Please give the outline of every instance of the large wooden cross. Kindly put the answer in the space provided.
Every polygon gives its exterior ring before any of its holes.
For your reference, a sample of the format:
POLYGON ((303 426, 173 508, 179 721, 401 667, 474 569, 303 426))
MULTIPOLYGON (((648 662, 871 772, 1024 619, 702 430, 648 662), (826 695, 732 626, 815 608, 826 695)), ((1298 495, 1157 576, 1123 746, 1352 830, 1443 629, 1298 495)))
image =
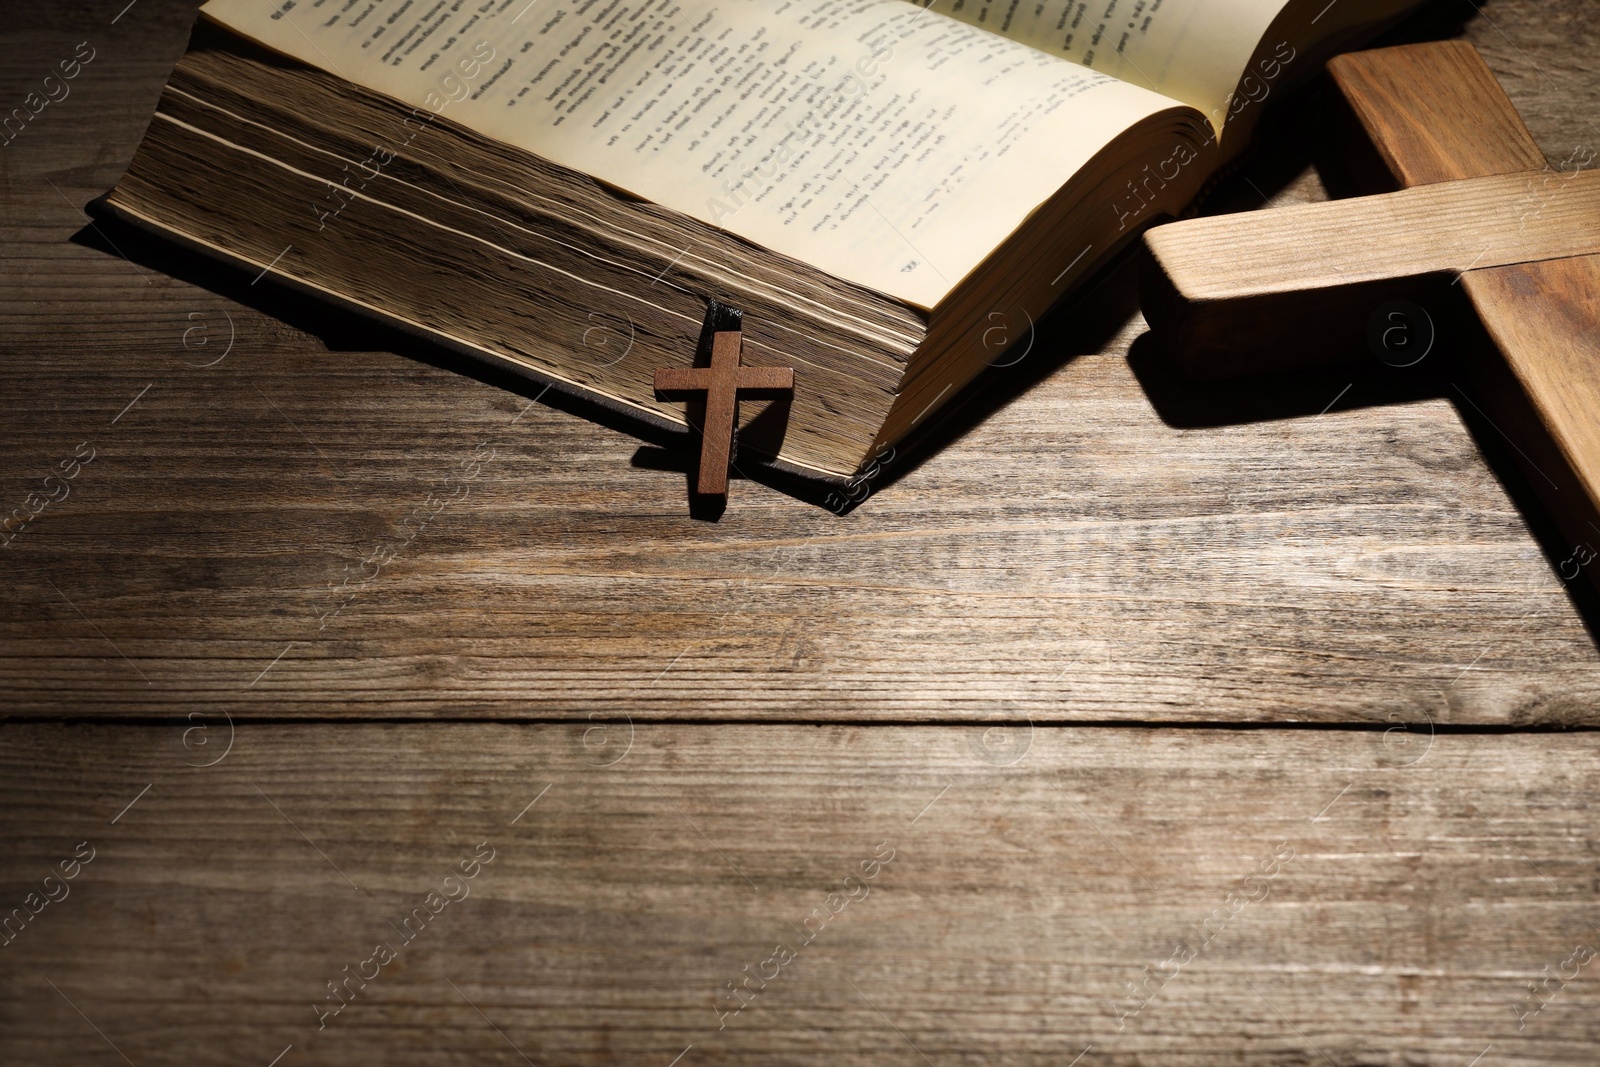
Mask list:
POLYGON ((780 392, 794 389, 793 368, 741 366, 742 318, 738 312, 713 301, 706 320, 712 332, 709 366, 657 369, 654 383, 656 391, 663 394, 705 393, 704 412, 701 428, 701 447, 696 489, 701 496, 722 497, 726 495, 740 392, 780 392))
POLYGON ((1475 48, 1461 41, 1348 53, 1328 64, 1333 81, 1400 192, 1184 221, 1150 230, 1142 305, 1154 334, 1187 372, 1207 377, 1258 369, 1280 360, 1304 364, 1381 346, 1404 361, 1432 335, 1422 294, 1462 290, 1485 330, 1488 343, 1464 346, 1475 402, 1508 440, 1566 541, 1560 573, 1570 579, 1582 568, 1600 586, 1600 564, 1586 568, 1600 545, 1600 254, 1600 172, 1583 168, 1595 160, 1592 151, 1573 168, 1552 169, 1475 48))

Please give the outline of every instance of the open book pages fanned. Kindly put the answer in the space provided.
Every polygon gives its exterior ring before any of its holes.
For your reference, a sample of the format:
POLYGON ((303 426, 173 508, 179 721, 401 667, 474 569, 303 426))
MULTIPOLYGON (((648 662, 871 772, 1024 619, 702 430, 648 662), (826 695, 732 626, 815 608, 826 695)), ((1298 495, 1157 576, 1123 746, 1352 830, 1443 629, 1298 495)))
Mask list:
POLYGON ((995 357, 995 316, 1036 318, 1157 216, 1178 213, 1243 140, 1265 97, 1312 74, 1327 51, 1373 29, 1407 5, 1374 0, 939 0, 927 6, 896 0, 209 0, 129 170, 104 203, 114 215, 489 360, 506 362, 649 422, 683 424, 683 408, 655 397, 654 371, 691 362, 708 297, 744 310, 745 363, 795 367, 797 388, 782 421, 762 418, 764 404, 744 404, 741 450, 811 477, 846 480, 954 396, 995 357))

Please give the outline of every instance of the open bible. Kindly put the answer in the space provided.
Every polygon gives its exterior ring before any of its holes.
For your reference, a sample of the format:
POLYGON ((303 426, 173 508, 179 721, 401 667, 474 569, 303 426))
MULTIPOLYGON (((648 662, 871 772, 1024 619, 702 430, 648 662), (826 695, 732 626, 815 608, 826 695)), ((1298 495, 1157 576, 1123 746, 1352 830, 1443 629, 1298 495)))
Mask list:
POLYGON ((683 409, 654 395, 655 370, 691 362, 709 297, 744 310, 744 362, 795 368, 795 393, 778 421, 747 403, 741 453, 812 478, 847 479, 953 397, 993 359, 996 316, 1038 316, 1157 216, 1178 213, 1246 139, 1262 100, 1315 73, 1324 57, 1409 7, 1399 0, 806 0, 209 0, 127 173, 102 203, 109 213, 241 266, 656 424, 684 425, 683 409))

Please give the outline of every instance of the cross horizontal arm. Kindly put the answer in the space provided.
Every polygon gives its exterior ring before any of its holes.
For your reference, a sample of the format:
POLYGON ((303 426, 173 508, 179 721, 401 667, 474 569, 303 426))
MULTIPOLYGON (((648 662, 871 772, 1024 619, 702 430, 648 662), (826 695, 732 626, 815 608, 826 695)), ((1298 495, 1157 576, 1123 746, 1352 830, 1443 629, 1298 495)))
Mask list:
POLYGON ((656 390, 663 392, 706 390, 712 380, 712 371, 708 368, 679 367, 675 368, 663 368, 656 371, 654 385, 656 390))
POLYGON ((1493 175, 1424 185, 1392 193, 1184 221, 1154 229, 1145 237, 1148 248, 1180 298, 1189 302, 1211 302, 1267 294, 1293 294, 1308 290, 1574 256, 1600 252, 1600 170, 1493 175))
POLYGON ((741 392, 747 390, 788 390, 794 388, 795 376, 793 368, 768 367, 743 367, 739 369, 738 388, 741 392))
POLYGON ((1375 309, 1427 277, 1510 264, 1544 261, 1600 251, 1600 171, 1506 174, 1427 184, 1387 194, 1178 222, 1149 231, 1142 289, 1143 312, 1153 331, 1192 375, 1223 376, 1259 363, 1261 353, 1278 351, 1292 361, 1298 348, 1315 349, 1320 335, 1353 326, 1358 335, 1375 309))

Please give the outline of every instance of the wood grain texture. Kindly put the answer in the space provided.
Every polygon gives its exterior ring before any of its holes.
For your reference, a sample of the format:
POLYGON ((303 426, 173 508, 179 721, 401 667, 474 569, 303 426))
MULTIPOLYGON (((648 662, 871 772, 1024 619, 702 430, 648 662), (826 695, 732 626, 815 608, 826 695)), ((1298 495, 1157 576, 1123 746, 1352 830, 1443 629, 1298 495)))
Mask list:
POLYGON ((1336 57, 1328 63, 1328 70, 1393 177, 1405 187, 1466 178, 1544 169, 1547 161, 1516 109, 1476 50, 1467 41, 1449 41, 1352 53, 1336 57))
MULTIPOLYGON (((887 457, 869 500, 844 517, 755 485, 736 486, 737 505, 715 526, 683 515, 689 456, 670 454, 408 351, 382 352, 374 338, 128 246, 129 264, 88 228, 78 206, 109 189, 132 153, 194 15, 180 0, 142 0, 125 14, 80 2, 8 14, 0 88, 14 102, 86 36, 99 50, 72 90, 0 153, 1 491, 0 514, 20 505, 84 441, 97 456, 0 556, 9 612, 0 621, 0 675, 6 716, 181 715, 193 710, 284 716, 589 716, 907 721, 937 718, 1335 720, 1507 723, 1596 721, 1600 656, 1552 556, 1530 532, 1515 473, 1489 466, 1452 403, 1452 370, 1429 384, 1388 368, 1233 391, 1175 390, 1126 359, 1142 334, 1132 270, 1118 272, 1073 312, 1031 333, 1015 323, 1017 364, 925 455, 887 457)), ((1490 3, 1466 25, 1552 160, 1596 139, 1587 106, 1600 88, 1600 41, 1585 4, 1490 3)), ((1324 196, 1300 149, 1287 142, 1219 195, 1215 210, 1263 204, 1250 181, 1283 205, 1324 196)))
POLYGON ((0 796, 12 821, 2 891, 8 909, 85 841, 95 851, 68 896, 44 907, 0 953, 0 1055, 8 1064, 1592 1064, 1600 996, 1598 961, 1567 970, 1536 1002, 1527 987, 1560 970, 1579 946, 1600 947, 1592 909, 1600 855, 1600 737, 1593 733, 1481 737, 1373 732, 1044 727, 1000 737, 976 728, 657 725, 588 736, 584 725, 240 726, 229 753, 209 769, 227 735, 212 720, 210 747, 183 744, 183 727, 13 725, 0 729, 0 796), (327 984, 390 943, 398 956, 318 1031, 327 984), (796 953, 736 1015, 719 1020, 716 996, 788 941, 796 953), (400 931, 483 841, 495 854, 428 922, 400 931), (862 861, 893 852, 871 879, 862 861))
POLYGON ((1590 500, 1600 499, 1600 350, 1597 346, 1596 300, 1600 300, 1600 257, 1586 256, 1470 275, 1472 299, 1483 309, 1494 303, 1497 313, 1485 315, 1500 350, 1542 412, 1541 422, 1548 427, 1590 500))
POLYGON ((1558 573, 1571 578, 1581 571, 1593 582, 1600 578, 1600 568, 1592 568, 1600 538, 1600 256, 1587 256, 1472 271, 1461 281, 1491 336, 1493 351, 1478 358, 1477 375, 1486 410, 1518 448, 1518 459, 1544 505, 1556 519, 1571 551, 1558 564, 1558 573))

